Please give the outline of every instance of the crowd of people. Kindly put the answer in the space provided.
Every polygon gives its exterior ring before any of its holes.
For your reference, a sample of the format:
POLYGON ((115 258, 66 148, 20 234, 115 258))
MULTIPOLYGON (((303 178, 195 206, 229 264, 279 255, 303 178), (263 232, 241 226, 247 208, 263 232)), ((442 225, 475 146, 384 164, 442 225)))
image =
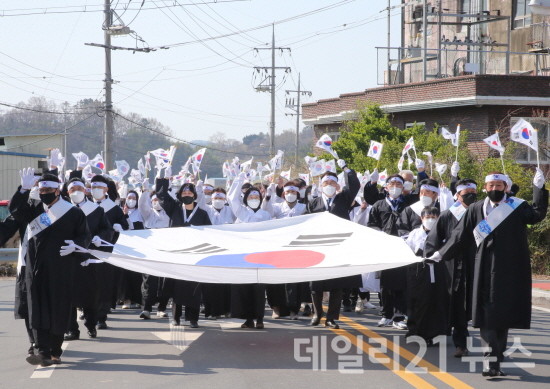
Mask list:
POLYGON ((20 171, 21 181, 9 204, 10 216, 0 224, 0 246, 19 230, 21 241, 16 288, 15 316, 24 320, 30 344, 26 359, 30 364, 46 366, 61 363, 62 342, 80 339, 79 319, 83 320, 89 337, 96 338, 99 330, 107 329, 108 317, 115 308, 140 308, 139 318, 150 320, 156 304, 156 318, 167 318, 174 327, 188 321, 190 328, 199 328, 199 315, 212 319, 231 317, 243 319, 242 328, 263 328, 266 302, 271 306, 273 319, 297 320, 300 315, 311 316, 310 326, 319 326, 324 317, 324 327, 338 329, 339 312, 379 308, 379 327, 390 326, 425 339, 429 346, 437 335, 452 335, 456 358, 468 355, 467 342, 469 321, 479 329, 483 344, 490 347, 483 375, 492 377, 504 375, 500 367, 510 328, 529 328, 531 311, 531 275, 526 226, 540 221, 546 216, 548 197, 542 172, 537 169, 533 183, 533 200, 530 204, 514 196, 519 188, 502 172, 489 173, 482 185, 487 198, 477 200, 482 188, 474 180, 459 177, 460 166, 453 163, 451 188, 428 176, 421 161, 417 161, 417 177, 409 169, 388 177, 382 187, 376 170, 361 184, 355 171, 339 160, 342 176, 326 171, 315 185, 308 185, 303 179, 277 180, 273 183, 250 183, 243 172, 235 178, 227 189, 191 179, 179 187, 168 177, 157 176, 151 188, 147 181, 132 190, 124 190, 108 177, 96 175, 88 182, 82 178, 82 171, 73 171, 62 181, 55 170, 38 175, 31 168, 20 171), (260 222, 317 212, 325 212, 404 239, 419 258, 418 263, 375 273, 319 281, 272 285, 252 284, 217 284, 156 277, 115 267, 78 251, 79 247, 111 251, 121 231, 132 230, 260 222), (371 293, 379 293, 380 308, 369 302, 371 293), (328 302, 326 313, 322 302, 328 302), (166 312, 171 303, 171 316, 166 312))

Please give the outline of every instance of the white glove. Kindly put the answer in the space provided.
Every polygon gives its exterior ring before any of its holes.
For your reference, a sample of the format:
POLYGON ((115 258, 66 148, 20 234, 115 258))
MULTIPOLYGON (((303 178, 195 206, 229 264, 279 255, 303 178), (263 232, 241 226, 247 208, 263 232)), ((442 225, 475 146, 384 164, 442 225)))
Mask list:
POLYGON ((50 166, 61 167, 62 163, 61 162, 63 157, 62 156, 59 149, 55 148, 57 149, 52 149, 50 153, 50 166))
POLYGON ((165 175, 164 173, 165 178, 170 178, 172 175, 172 168, 173 167, 169 166, 165 168, 165 175))
POLYGON ((540 189, 542 189, 545 183, 545 178, 543 173, 541 169, 540 168, 536 168, 536 172, 533 181, 533 185, 540 189))
POLYGON ((425 168, 425 162, 422 160, 417 158, 415 161, 415 165, 418 170, 422 169, 423 171, 425 168))
POLYGON ((89 265, 89 263, 87 260, 80 263, 81 266, 85 267, 89 265))
POLYGON ((77 169, 79 168, 83 168, 87 166, 89 162, 89 158, 86 154, 82 153, 81 152, 78 158, 74 157, 77 161, 77 169))
POLYGON ((76 250, 76 246, 73 240, 65 240, 64 242, 68 244, 65 246, 61 246, 60 251, 60 256, 64 256, 68 255, 72 253, 76 250))
POLYGON ((196 189, 197 193, 203 193, 204 191, 203 186, 204 188, 204 184, 202 180, 199 180, 196 185, 196 189))
POLYGON ((378 170, 376 167, 375 169, 370 176, 370 180, 372 184, 377 183, 378 179, 379 179, 379 175, 378 170))
POLYGON ((273 196, 277 193, 276 192, 277 184, 275 183, 270 183, 267 189, 267 194, 273 196))
POLYGON ((159 179, 161 178, 161 174, 162 168, 158 168, 157 166, 157 172, 155 178, 155 179, 159 179))
POLYGON ((433 253, 431 257, 425 259, 436 262, 440 262, 442 259, 442 258, 441 254, 437 251, 434 253, 433 253))
POLYGON ((121 225, 117 223, 116 222, 113 226, 113 230, 120 233, 123 232, 123 229, 121 225))
POLYGON ((100 237, 96 235, 97 236, 94 236, 91 242, 93 244, 97 247, 100 247, 102 243, 102 241, 100 237))
POLYGON ((460 167, 458 162, 456 161, 452 163, 451 170, 450 169, 451 174, 453 177, 457 177, 460 170, 460 167))
POLYGON ((23 190, 30 190, 34 185, 36 180, 34 174, 34 169, 29 167, 29 168, 18 171, 21 178, 21 186, 23 190))
POLYGON ((338 166, 342 169, 346 166, 346 162, 342 159, 338 159, 337 162, 338 166))

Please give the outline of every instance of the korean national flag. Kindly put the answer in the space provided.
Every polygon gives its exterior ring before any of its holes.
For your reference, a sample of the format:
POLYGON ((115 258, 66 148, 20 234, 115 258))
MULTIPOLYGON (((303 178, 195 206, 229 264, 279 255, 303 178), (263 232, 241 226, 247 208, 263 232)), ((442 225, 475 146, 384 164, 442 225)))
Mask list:
POLYGON ((373 158, 377 160, 380 160, 381 155, 383 146, 383 144, 372 140, 370 142, 370 147, 367 156, 373 158))
POLYGON ((519 119, 519 121, 512 127, 511 132, 511 140, 526 145, 534 150, 538 152, 538 136, 537 131, 533 128, 531 124, 523 119, 519 119))

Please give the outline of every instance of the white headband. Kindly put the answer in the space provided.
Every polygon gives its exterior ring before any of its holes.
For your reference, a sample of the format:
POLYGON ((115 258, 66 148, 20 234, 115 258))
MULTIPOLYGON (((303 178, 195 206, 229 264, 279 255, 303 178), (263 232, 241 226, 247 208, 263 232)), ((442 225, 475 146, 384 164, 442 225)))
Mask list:
POLYGON ((491 181, 500 180, 505 182, 506 183, 509 179, 507 175, 503 174, 490 174, 485 177, 485 183, 487 183, 491 181))
POLYGON ((151 201, 158 200, 158 198, 156 194, 151 197, 151 201))
POLYGON ((254 190, 248 193, 250 194, 248 196, 254 195, 258 195, 259 197, 260 193, 258 191, 254 190))
POLYGON ((420 189, 424 189, 429 190, 431 191, 439 194, 439 188, 436 187, 431 185, 423 184, 420 189))
POLYGON ((477 186, 475 184, 471 183, 467 183, 467 184, 460 185, 456 187, 456 189, 457 193, 463 191, 461 190, 470 189, 477 189, 477 186))
POLYGON ((396 177, 392 177, 388 182, 388 183, 391 182, 402 182, 400 183, 404 184, 404 179, 401 177, 394 176, 396 177))
POLYGON ((294 191, 299 192, 299 188, 295 186, 289 185, 290 186, 285 186, 284 189, 285 192, 290 191, 294 191))
POLYGON ((41 181, 38 183, 38 187, 41 188, 59 188, 60 185, 59 182, 49 181, 41 181))
POLYGON ((95 181, 97 182, 91 182, 91 186, 94 187, 94 186, 99 187, 107 188, 108 186, 107 184, 100 181, 95 181))
POLYGON ((215 188, 213 186, 209 184, 205 184, 203 188, 205 189, 209 189, 211 190, 215 188))
POLYGON ((321 184, 327 181, 327 180, 331 180, 337 183, 338 183, 338 179, 335 177, 331 175, 327 175, 321 180, 321 184))
POLYGON ((85 188, 85 186, 82 182, 78 181, 75 181, 71 182, 68 186, 67 190, 69 190, 74 187, 76 186, 80 187, 85 188))
POLYGON ((216 192, 212 194, 212 199, 226 199, 226 195, 222 192, 216 192))

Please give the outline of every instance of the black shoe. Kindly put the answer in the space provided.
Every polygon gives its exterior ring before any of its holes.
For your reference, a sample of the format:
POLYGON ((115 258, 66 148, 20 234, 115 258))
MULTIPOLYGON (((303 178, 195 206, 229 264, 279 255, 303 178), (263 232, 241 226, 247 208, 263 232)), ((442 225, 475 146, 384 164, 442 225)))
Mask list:
POLYGON ((317 316, 313 316, 313 317, 310 323, 311 326, 318 326, 320 323, 321 318, 317 316))
POLYGON ((88 330, 88 334, 90 338, 96 338, 97 336, 97 330, 94 328, 88 330))
POLYGON ((198 322, 196 321, 190 321, 190 328, 199 328, 198 322))
POLYGON ((333 320, 326 320, 325 323, 325 327, 328 327, 332 329, 338 329, 340 328, 338 324, 333 320))
POLYGON ((257 322, 255 328, 258 329, 264 329, 264 325, 263 320, 257 320, 257 322))
POLYGON ((44 356, 40 354, 35 355, 33 354, 32 356, 28 356, 26 359, 27 362, 32 365, 39 365, 43 367, 45 367, 49 366, 53 364, 53 362, 51 359, 44 356))
POLYGON ((343 311, 346 312, 352 312, 352 306, 345 305, 343 308, 343 311))
POLYGON ((171 325, 174 326, 178 326, 180 325, 180 321, 178 320, 173 320, 175 319, 171 320, 171 325))
POLYGON ((66 333, 64 337, 64 340, 69 341, 75 340, 79 340, 80 334, 80 332, 78 331, 70 331, 66 333))
POLYGON ((253 328, 255 327, 254 324, 253 320, 246 320, 241 326, 241 328, 253 328))
POLYGON ((97 329, 107 329, 108 327, 106 323, 107 322, 98 322, 97 327, 97 329))
POLYGON ((31 345, 27 352, 27 357, 33 356, 34 354, 34 347, 35 346, 31 345))
POLYGON ((312 312, 311 307, 307 304, 306 304, 303 311, 302 315, 307 317, 311 316, 312 312))
POLYGON ((507 375, 504 372, 498 368, 491 368, 488 370, 486 370, 482 372, 482 376, 487 377, 496 377, 501 376, 503 377, 507 375))
POLYGON ((51 359, 52 363, 53 364, 58 365, 62 363, 62 362, 60 358, 61 357, 54 357, 53 355, 51 359))

